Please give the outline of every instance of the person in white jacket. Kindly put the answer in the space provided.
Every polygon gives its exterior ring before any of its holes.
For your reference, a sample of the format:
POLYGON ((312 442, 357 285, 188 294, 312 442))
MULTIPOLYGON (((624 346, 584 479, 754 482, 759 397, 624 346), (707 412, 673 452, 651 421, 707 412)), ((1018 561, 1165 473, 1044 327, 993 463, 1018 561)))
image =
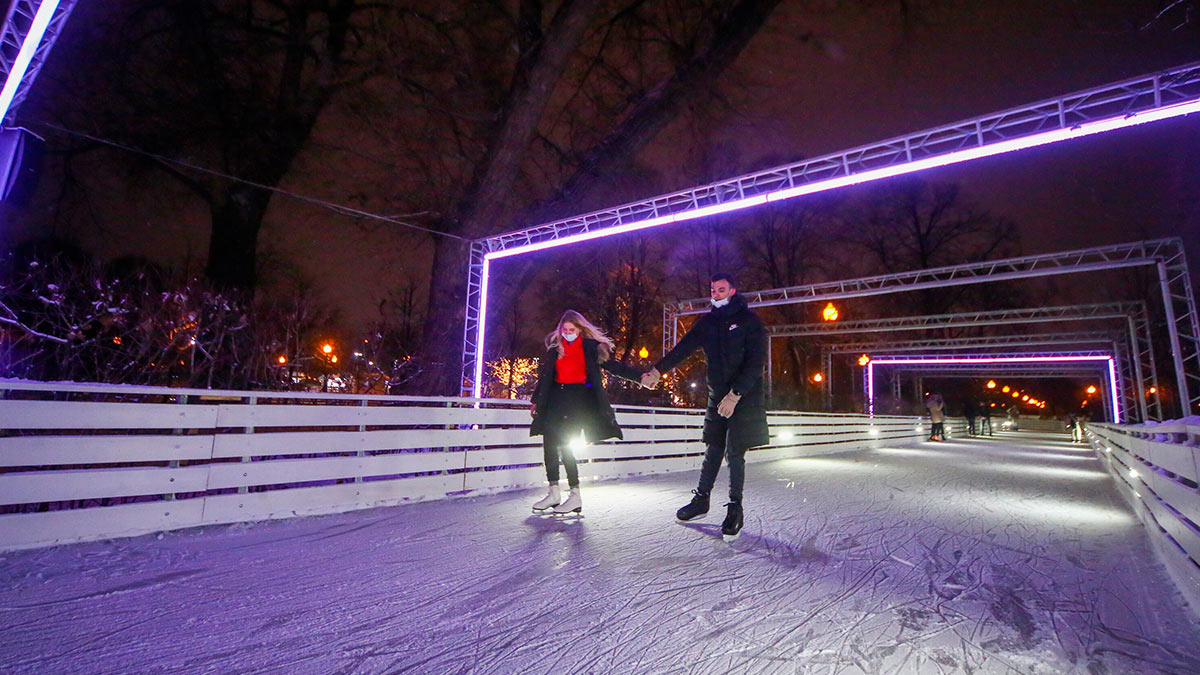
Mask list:
POLYGON ((937 393, 932 393, 926 396, 925 405, 929 409, 931 424, 931 441, 945 441, 944 426, 945 415, 944 410, 945 404, 941 395, 937 393))

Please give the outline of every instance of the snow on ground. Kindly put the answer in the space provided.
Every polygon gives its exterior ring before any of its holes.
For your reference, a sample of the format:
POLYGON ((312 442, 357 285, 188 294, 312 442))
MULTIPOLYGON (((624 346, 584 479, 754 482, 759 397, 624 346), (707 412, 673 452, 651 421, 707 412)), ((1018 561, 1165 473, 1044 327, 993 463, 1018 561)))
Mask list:
POLYGON ((0 673, 190 672, 367 673, 1200 673, 1200 627, 1151 553, 1146 534, 1089 451, 1059 435, 1011 433, 1000 436, 749 465, 744 536, 730 545, 719 538, 719 499, 706 519, 684 525, 672 519, 696 480, 693 472, 584 485, 584 517, 565 520, 530 515, 529 506, 541 492, 526 491, 327 516, 223 527, 0 554, 0 673))

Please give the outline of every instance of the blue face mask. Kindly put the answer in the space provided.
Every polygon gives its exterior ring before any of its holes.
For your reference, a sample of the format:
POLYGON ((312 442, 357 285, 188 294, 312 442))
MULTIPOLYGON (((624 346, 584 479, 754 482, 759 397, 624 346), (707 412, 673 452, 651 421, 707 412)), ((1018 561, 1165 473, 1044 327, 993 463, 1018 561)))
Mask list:
POLYGON ((720 308, 726 306, 730 301, 730 295, 725 298, 720 300, 711 299, 711 303, 714 308, 720 308))
POLYGON ((574 342, 579 336, 578 332, 570 335, 562 334, 562 338, 569 343, 574 342))

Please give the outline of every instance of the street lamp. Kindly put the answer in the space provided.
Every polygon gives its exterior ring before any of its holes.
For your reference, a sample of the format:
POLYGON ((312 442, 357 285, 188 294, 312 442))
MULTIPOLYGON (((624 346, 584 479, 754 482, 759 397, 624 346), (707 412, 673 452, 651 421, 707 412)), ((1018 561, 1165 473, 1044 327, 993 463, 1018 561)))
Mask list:
POLYGON ((640 348, 638 354, 639 358, 643 359, 647 359, 650 354, 648 349, 644 346, 640 348))
POLYGON ((822 313, 822 317, 824 321, 836 321, 838 318, 838 311, 832 302, 829 302, 823 310, 822 313))
POLYGON ((1094 385, 1089 385, 1086 390, 1089 395, 1092 395, 1096 393, 1097 389, 1094 385))
POLYGON ((811 380, 816 383, 821 383, 824 379, 823 375, 819 372, 813 374, 811 380))
POLYGON ((331 354, 333 350, 332 344, 326 343, 321 347, 321 351, 325 354, 331 354))
POLYGON ((859 357, 858 362, 860 366, 867 366, 870 361, 870 357, 866 354, 864 354, 859 357))
POLYGON ((995 389, 997 385, 997 383, 993 380, 989 380, 985 386, 989 389, 995 389))
POLYGON ((1006 385, 1000 390, 1004 393, 1008 393, 1011 391, 1010 386, 1006 385))

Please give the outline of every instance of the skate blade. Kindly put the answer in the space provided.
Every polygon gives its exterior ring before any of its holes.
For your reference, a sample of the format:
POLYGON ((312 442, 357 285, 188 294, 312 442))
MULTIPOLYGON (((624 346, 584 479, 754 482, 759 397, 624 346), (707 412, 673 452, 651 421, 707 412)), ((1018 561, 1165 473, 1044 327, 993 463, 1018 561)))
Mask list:
POLYGON ((552 505, 542 508, 533 508, 532 511, 534 513, 545 513, 552 512, 553 508, 558 505, 552 505))
POLYGON ((730 535, 728 534, 722 534, 722 537, 725 542, 730 543, 737 541, 740 536, 740 530, 738 533, 730 535))

